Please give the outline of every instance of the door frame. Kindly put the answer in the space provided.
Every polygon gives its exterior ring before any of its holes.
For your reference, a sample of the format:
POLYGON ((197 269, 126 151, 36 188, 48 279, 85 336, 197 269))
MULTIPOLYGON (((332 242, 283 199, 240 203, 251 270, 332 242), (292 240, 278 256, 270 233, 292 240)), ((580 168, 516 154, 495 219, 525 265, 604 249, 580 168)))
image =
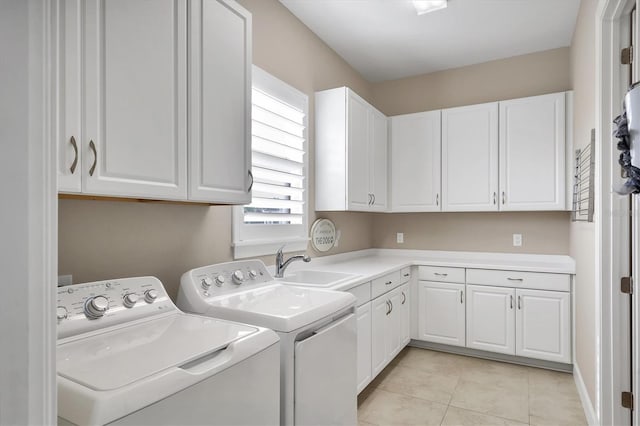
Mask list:
POLYGON ((4 173, 11 173, 11 180, 3 185, 2 198, 9 208, 0 210, 0 231, 2 236, 11 236, 3 241, 2 248, 3 258, 8 259, 3 268, 3 300, 0 304, 5 325, 1 330, 2 340, 10 343, 0 353, 0 424, 56 424, 56 324, 54 318, 57 278, 57 188, 53 101, 55 97, 54 41, 56 0, 16 0, 2 4, 3 12, 26 31, 17 32, 14 47, 9 53, 8 65, 13 72, 26 70, 26 76, 9 82, 13 87, 0 101, 2 108, 11 111, 24 108, 24 114, 5 127, 5 135, 15 143, 0 146, 0 151, 12 160, 3 163, 4 173))
POLYGON ((623 35, 629 31, 628 16, 635 0, 599 0, 596 11, 596 152, 595 182, 596 253, 596 339, 597 394, 595 404, 596 419, 589 419, 590 423, 594 420, 601 424, 629 424, 629 411, 620 406, 620 392, 627 386, 629 377, 625 377, 621 365, 630 365, 629 348, 625 333, 620 332, 625 326, 620 313, 628 310, 628 297, 626 306, 619 290, 620 278, 627 275, 629 270, 629 244, 628 197, 621 197, 610 189, 621 181, 616 160, 618 153, 612 134, 614 127, 612 121, 621 111, 622 100, 626 91, 626 70, 620 64, 619 58, 620 50, 628 44, 623 35))

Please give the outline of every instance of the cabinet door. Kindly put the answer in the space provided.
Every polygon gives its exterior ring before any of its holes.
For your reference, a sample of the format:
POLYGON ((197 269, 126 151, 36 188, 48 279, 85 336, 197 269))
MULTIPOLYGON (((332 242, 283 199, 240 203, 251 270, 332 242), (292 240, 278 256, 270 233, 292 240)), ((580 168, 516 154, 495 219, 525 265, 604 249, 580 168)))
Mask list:
POLYGON ((399 288, 400 293, 402 297, 399 312, 399 325, 400 345, 399 352, 410 342, 410 324, 411 308, 410 310, 411 302, 411 290, 409 284, 405 284, 399 288))
POLYGON ((427 112, 398 116, 390 118, 391 132, 391 157, 390 161, 391 167, 390 173, 391 185, 391 210, 395 212, 415 212, 440 211, 441 161, 441 115, 440 111, 427 112))
POLYGON ((60 192, 81 193, 82 155, 83 140, 82 129, 82 54, 81 50, 82 36, 82 13, 81 0, 64 0, 59 2, 58 17, 58 43, 57 47, 58 55, 57 69, 58 75, 57 105, 58 113, 57 131, 58 151, 58 188, 60 192))
POLYGON ((387 195, 388 189, 387 185, 388 131, 388 126, 387 117, 380 112, 370 107, 371 131, 370 147, 369 151, 370 159, 370 191, 372 195, 371 211, 385 211, 387 208, 387 195))
POLYGON ((369 186, 370 174, 369 146, 370 132, 370 106, 363 100, 352 92, 348 91, 347 129, 348 139, 347 147, 348 153, 348 188, 347 192, 348 202, 348 209, 358 211, 369 211, 372 199, 369 186))
POLYGON ((404 335, 404 318, 405 314, 403 302, 405 302, 406 297, 406 293, 403 294, 403 287, 399 287, 387 294, 391 307, 391 311, 389 316, 388 341, 389 341, 388 354, 389 360, 393 359, 401 350, 405 346, 403 345, 404 335))
POLYGON ((517 300, 516 329, 516 355, 558 362, 571 363, 570 293, 562 292, 516 289, 517 300))
POLYGON ((390 350, 390 346, 389 337, 391 333, 390 305, 389 305, 387 295, 383 295, 372 301, 372 327, 371 334, 372 350, 371 354, 372 372, 372 378, 381 372, 390 360, 389 356, 390 350))
POLYGON ((564 210, 565 203, 565 92, 500 102, 500 210, 564 210))
POLYGON ((515 290, 511 288, 483 286, 466 285, 467 301, 466 321, 467 325, 467 347, 477 349, 515 355, 515 290))
POLYGON ((418 331, 420 340, 428 341, 456 346, 465 346, 465 285, 451 283, 420 281, 418 285, 418 331))
POLYGON ((190 172, 189 199, 198 201, 246 204, 251 202, 250 186, 251 152, 251 15, 234 1, 220 0, 197 0, 191 4, 190 39, 190 145, 189 160, 190 172))
POLYGON ((357 373, 358 393, 364 389, 372 380, 372 330, 371 301, 357 308, 356 314, 357 320, 357 373))
POLYGON ((83 191, 93 194, 165 199, 186 199, 187 195, 187 95, 187 26, 187 0, 126 0, 87 0, 85 4, 84 40, 85 98, 85 133, 83 139, 83 191))
POLYGON ((442 110, 442 181, 443 211, 498 211, 498 103, 491 103, 442 110))

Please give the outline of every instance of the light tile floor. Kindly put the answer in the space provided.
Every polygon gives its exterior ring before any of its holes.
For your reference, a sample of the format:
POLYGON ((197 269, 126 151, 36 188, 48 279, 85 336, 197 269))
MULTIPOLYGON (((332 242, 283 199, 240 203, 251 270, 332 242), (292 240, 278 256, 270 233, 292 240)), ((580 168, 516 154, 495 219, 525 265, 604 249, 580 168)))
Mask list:
POLYGON ((571 374, 468 357, 415 348, 406 348, 358 397, 358 418, 360 426, 375 425, 538 425, 574 426, 587 424, 579 397, 571 374))

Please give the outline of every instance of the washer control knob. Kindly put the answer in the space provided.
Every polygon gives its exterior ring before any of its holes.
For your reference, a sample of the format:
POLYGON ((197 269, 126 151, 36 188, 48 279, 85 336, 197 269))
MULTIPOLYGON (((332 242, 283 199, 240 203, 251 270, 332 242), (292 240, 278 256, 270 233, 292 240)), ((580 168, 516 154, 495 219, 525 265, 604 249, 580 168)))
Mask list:
POLYGON ((145 301, 146 302, 150 304, 152 303, 156 300, 158 296, 158 292, 157 291, 153 289, 149 289, 144 293, 144 297, 145 301))
POLYGON ((217 275, 215 279, 215 282, 218 287, 222 286, 225 282, 225 277, 221 274, 219 275, 217 275))
POLYGON ((57 321, 58 320, 60 321, 67 318, 68 314, 68 313, 67 309, 63 306, 58 306, 56 310, 57 321))
POLYGON ((84 306, 84 312, 88 319, 97 319, 101 317, 106 313, 109 308, 109 303, 108 299, 104 296, 94 296, 86 300, 84 306))
POLYGON ((244 275, 242 271, 240 270, 236 270, 232 275, 232 279, 234 283, 234 284, 239 285, 245 280, 244 275))
POLYGON ((123 298, 123 304, 126 308, 130 308, 134 307, 137 302, 139 298, 139 296, 135 293, 127 293, 123 298))
POLYGON ((213 283, 213 280, 209 277, 203 278, 201 282, 202 288, 206 290, 210 288, 213 283))
POLYGON ((257 272, 254 270, 250 270, 249 272, 249 276, 251 280, 256 279, 257 275, 257 272))

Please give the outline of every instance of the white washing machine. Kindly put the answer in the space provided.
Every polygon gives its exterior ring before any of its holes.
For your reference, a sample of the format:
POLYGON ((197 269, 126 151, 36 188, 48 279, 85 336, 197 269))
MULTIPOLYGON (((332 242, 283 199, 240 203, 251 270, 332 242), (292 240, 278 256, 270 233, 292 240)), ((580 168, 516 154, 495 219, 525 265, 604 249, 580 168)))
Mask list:
POLYGON ((183 273, 177 301, 178 306, 183 310, 269 328, 277 332, 281 340, 281 425, 357 425, 357 381, 355 297, 348 293, 286 286, 274 281, 262 261, 250 260, 206 266, 183 273))
POLYGON ((58 288, 58 325, 57 366, 59 424, 94 425, 248 425, 279 424, 279 338, 272 330, 180 312, 168 297, 160 281, 153 277, 139 277, 87 283, 58 288))

